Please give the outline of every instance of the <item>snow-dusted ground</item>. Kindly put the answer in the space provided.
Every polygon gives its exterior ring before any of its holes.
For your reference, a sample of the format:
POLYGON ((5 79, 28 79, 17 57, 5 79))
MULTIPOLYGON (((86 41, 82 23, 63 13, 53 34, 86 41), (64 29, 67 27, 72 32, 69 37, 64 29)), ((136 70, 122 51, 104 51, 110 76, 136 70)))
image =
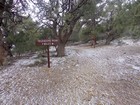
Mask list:
POLYGON ((126 39, 128 40, 123 40, 123 45, 119 46, 118 42, 109 46, 96 47, 95 49, 89 46, 73 46, 67 47, 67 56, 60 58, 55 57, 51 57, 51 62, 52 68, 48 70, 47 65, 37 67, 39 66, 31 66, 33 67, 27 66, 33 64, 37 60, 36 57, 32 56, 31 57, 17 60, 14 64, 8 67, 4 68, 0 71, 0 105, 140 105, 140 42, 133 43, 132 40, 126 39))

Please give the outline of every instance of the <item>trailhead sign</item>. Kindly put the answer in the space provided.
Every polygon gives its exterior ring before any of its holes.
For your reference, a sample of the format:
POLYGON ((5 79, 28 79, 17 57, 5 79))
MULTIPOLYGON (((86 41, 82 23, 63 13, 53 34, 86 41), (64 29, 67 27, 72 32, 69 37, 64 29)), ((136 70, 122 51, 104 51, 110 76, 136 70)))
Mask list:
POLYGON ((56 39, 44 39, 42 40, 36 40, 36 45, 39 46, 47 46, 47 50, 48 64, 48 68, 50 68, 50 57, 49 46, 54 46, 58 45, 59 41, 56 39))
POLYGON ((60 42, 56 39, 44 39, 42 40, 38 40, 36 41, 36 45, 40 46, 44 46, 48 45, 49 46, 53 46, 58 45, 58 42, 60 42))

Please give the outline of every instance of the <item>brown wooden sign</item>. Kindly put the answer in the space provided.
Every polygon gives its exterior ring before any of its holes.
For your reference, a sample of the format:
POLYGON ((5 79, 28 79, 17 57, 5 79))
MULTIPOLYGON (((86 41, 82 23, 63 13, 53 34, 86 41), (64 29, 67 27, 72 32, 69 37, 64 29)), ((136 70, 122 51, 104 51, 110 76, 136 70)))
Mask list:
POLYGON ((54 46, 58 45, 59 41, 56 39, 49 39, 51 40, 47 39, 42 39, 44 40, 37 40, 36 43, 37 46, 47 46, 47 50, 48 64, 48 68, 50 68, 50 57, 49 50, 49 46, 54 46))
POLYGON ((50 39, 45 39, 43 40, 38 40, 36 41, 36 45, 41 46, 48 46, 46 45, 50 46, 54 46, 59 44, 57 43, 60 42, 56 39, 48 40, 50 39))

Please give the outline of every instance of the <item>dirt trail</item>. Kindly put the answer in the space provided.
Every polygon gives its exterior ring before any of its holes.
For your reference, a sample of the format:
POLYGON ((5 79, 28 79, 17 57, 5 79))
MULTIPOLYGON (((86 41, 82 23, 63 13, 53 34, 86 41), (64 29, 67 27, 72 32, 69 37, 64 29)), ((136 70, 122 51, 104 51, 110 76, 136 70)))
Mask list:
POLYGON ((111 46, 107 46, 94 48, 88 47, 67 47, 68 54, 69 55, 60 59, 58 58, 52 58, 52 64, 56 66, 48 70, 46 66, 40 67, 30 67, 18 65, 13 65, 4 69, 0 71, 0 101, 1 105, 140 105, 140 46, 134 46, 127 45, 125 46, 117 46, 119 47, 111 46))

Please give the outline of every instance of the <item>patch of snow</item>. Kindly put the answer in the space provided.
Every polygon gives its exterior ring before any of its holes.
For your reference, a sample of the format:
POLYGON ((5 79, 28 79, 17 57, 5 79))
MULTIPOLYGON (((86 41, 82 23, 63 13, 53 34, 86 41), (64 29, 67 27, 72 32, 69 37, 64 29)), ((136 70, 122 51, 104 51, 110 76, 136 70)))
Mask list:
POLYGON ((56 48, 54 46, 50 46, 50 49, 48 50, 52 51, 56 51, 56 48))
POLYGON ((66 55, 68 56, 72 56, 76 54, 76 53, 73 49, 72 51, 69 47, 67 48, 66 49, 66 55))
POLYGON ((32 59, 34 59, 38 57, 38 54, 34 54, 31 58, 32 59))
POLYGON ((53 66, 58 66, 56 65, 63 64, 66 60, 66 58, 64 57, 60 58, 54 57, 56 58, 51 58, 51 62, 53 66))
POLYGON ((109 43, 112 45, 119 46, 125 43, 123 43, 123 42, 117 39, 109 43))
POLYGON ((79 67, 79 64, 74 65, 77 67, 79 67))
POLYGON ((125 59, 121 57, 120 57, 116 59, 117 62, 122 63, 126 60, 125 59))
POLYGON ((132 65, 132 68, 136 70, 140 70, 140 67, 138 66, 132 65))
POLYGON ((122 40, 122 42, 128 45, 133 45, 134 43, 132 39, 124 39, 126 40, 122 40))
POLYGON ((140 40, 137 42, 135 43, 138 45, 140 45, 140 40))
POLYGON ((126 37, 122 37, 124 38, 121 38, 114 40, 109 44, 117 46, 126 45, 140 45, 140 40, 138 41, 137 41, 133 39, 128 37, 129 38, 126 37))
POLYGON ((19 66, 26 66, 31 64, 35 64, 33 63, 37 60, 33 59, 20 59, 22 60, 18 60, 17 63, 16 61, 14 65, 19 66))

